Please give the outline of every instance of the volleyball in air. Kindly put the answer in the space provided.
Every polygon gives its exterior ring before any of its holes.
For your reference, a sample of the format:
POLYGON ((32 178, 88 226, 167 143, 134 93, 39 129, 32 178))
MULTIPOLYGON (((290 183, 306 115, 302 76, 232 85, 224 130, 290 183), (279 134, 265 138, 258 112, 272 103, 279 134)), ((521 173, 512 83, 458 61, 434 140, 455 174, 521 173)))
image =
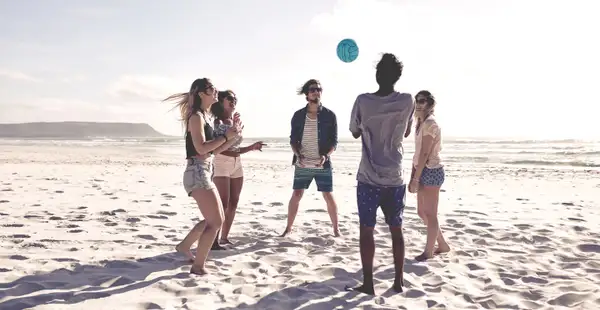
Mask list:
POLYGON ((359 49, 357 43, 352 39, 347 38, 340 41, 337 46, 337 55, 340 60, 346 63, 350 63, 357 59, 359 53, 359 49))

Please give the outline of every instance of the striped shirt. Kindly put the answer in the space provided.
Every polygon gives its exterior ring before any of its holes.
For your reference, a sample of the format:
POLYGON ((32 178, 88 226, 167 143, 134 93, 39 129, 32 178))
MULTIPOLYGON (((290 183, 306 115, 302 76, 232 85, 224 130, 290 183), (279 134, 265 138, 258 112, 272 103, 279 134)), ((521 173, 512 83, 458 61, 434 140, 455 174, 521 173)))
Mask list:
POLYGON ((301 145, 300 152, 303 158, 302 162, 305 167, 316 167, 320 164, 321 160, 321 156, 319 155, 318 134, 318 123, 317 119, 311 119, 307 113, 303 133, 301 145))

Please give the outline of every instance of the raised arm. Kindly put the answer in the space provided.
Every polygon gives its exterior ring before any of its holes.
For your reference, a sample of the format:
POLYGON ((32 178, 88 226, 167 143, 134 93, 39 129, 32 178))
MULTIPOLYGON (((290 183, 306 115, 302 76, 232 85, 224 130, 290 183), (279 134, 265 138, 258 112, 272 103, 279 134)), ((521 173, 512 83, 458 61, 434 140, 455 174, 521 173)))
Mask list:
POLYGON ((410 136, 411 131, 413 123, 413 122, 414 115, 415 109, 413 105, 412 111, 409 117, 406 129, 404 136, 406 138, 410 136))
POLYGON ((349 129, 355 139, 357 139, 361 136, 362 132, 361 128, 361 120, 359 106, 359 97, 357 97, 354 104, 351 112, 349 129))
MULTIPOLYGON (((224 143, 218 147, 212 152, 215 154, 221 154, 229 156, 235 156, 240 153, 236 151, 228 151, 229 147, 230 149, 233 144, 235 144, 239 137, 234 137, 236 138, 229 139, 224 143)), ((232 120, 228 120, 222 123, 228 125, 232 126, 235 125, 230 121, 232 120)), ((224 132, 218 136, 225 135, 225 132, 224 132)), ((215 127, 219 126, 219 124, 215 123, 215 127)))
POLYGON ((192 137, 193 144, 195 148, 199 155, 205 155, 213 151, 223 144, 227 141, 227 136, 222 136, 218 137, 210 141, 206 141, 206 138, 204 132, 204 126, 205 122, 204 119, 197 114, 195 114, 190 117, 188 124, 188 128, 192 137))

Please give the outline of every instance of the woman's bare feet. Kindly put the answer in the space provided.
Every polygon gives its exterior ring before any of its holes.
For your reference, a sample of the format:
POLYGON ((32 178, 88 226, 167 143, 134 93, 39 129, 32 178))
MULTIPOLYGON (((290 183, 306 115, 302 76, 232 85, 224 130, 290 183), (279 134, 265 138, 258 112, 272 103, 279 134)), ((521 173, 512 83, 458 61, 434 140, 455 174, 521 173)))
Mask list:
POLYGON ((415 257, 415 260, 419 262, 422 262, 427 260, 433 257, 433 255, 429 254, 428 254, 425 252, 415 257))
POLYGON ((231 245, 233 244, 227 239, 220 239, 219 242, 220 244, 231 245))
POLYGON ((190 274, 199 275, 201 276, 204 275, 208 274, 208 271, 203 267, 197 267, 193 265, 192 266, 190 270, 190 274))
POLYGON ((181 243, 175 247, 175 248, 177 252, 183 254, 190 263, 193 263, 195 257, 192 253, 190 249, 185 249, 183 248, 181 243))
POLYGON ((435 249, 434 254, 440 254, 450 252, 451 248, 447 245, 443 246, 438 246, 436 250, 435 249))
POLYGON ((280 237, 284 237, 290 233, 291 231, 291 229, 287 228, 286 228, 282 234, 281 233, 280 237))
POLYGON ((216 243, 212 245, 211 250, 225 250, 228 249, 222 246, 218 243, 216 243))
POLYGON ((335 231, 334 229, 334 237, 340 237, 341 235, 341 234, 339 230, 340 229, 336 229, 335 231))

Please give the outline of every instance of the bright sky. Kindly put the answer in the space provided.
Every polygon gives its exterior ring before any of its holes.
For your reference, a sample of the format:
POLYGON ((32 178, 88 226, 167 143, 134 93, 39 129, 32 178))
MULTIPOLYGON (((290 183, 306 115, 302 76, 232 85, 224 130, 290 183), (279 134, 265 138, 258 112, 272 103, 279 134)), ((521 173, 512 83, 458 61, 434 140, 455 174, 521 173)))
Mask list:
POLYGON ((591 0, 314 0, 297 1, 265 0, 174 1, 110 0, 69 1, 31 0, 27 1, 0 1, 0 122, 59 121, 67 120, 145 122, 168 134, 181 134, 181 128, 175 113, 159 100, 175 92, 187 92, 194 78, 210 77, 219 89, 234 89, 240 100, 238 108, 244 119, 246 136, 288 136, 291 115, 305 104, 303 97, 295 94, 296 88, 310 78, 320 79, 324 88, 323 103, 337 113, 341 137, 349 137, 348 126, 350 110, 358 93, 376 91, 374 66, 382 52, 393 52, 405 63, 404 74, 397 86, 398 90, 413 93, 423 89, 431 90, 438 99, 437 115, 446 135, 475 137, 600 138, 597 122, 600 102, 591 90, 600 84, 600 49, 597 38, 600 2, 591 0), (347 64, 336 59, 336 44, 346 37, 357 40, 361 52, 357 61, 347 64))

